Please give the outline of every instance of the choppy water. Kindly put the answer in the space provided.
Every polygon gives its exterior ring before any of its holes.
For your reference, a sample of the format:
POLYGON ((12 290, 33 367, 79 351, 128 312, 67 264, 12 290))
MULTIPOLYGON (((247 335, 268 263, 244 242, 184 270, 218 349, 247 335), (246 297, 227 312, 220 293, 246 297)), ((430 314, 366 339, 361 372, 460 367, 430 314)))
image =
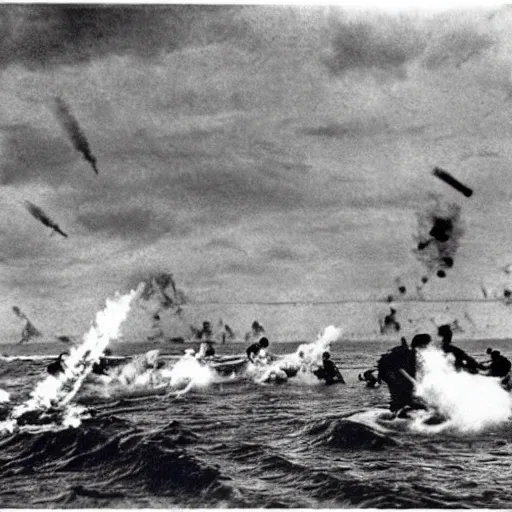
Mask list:
MULTIPOLYGON (((179 399, 156 397, 98 401, 89 405, 96 415, 78 428, 52 432, 22 432, 0 438, 0 499, 3 507, 184 507, 261 507, 508 508, 512 503, 512 436, 509 425, 473 435, 448 434, 429 436, 403 431, 383 432, 346 419, 354 412, 387 407, 387 388, 369 390, 356 379, 359 371, 373 365, 387 343, 337 343, 331 348, 346 380, 347 386, 301 385, 290 381, 284 384, 263 386, 248 382, 214 386, 179 399)), ((0 388, 10 392, 13 403, 22 401, 45 372, 46 360, 5 360, 0 360, 0 388)), ((488 342, 470 342, 458 345, 482 359, 488 342)), ((243 345, 218 346, 218 353, 242 353, 243 345)), ((272 347, 275 353, 291 353, 297 344, 284 344, 272 347)), ((34 347, 31 353, 58 353, 58 347, 34 347)), ((126 354, 156 347, 152 345, 123 348, 126 354)), ((492 344, 506 352, 506 342, 492 344)))

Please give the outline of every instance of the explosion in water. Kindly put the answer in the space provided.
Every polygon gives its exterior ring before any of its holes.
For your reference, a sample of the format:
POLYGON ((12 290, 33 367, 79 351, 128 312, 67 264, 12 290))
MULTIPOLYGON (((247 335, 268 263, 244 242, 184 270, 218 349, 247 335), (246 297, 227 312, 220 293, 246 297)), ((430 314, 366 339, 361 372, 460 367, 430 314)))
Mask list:
POLYGON ((118 338, 120 326, 126 318, 129 311, 131 302, 137 293, 135 290, 123 296, 118 296, 113 300, 107 300, 105 309, 97 313, 95 323, 84 337, 83 343, 79 346, 72 348, 66 362, 65 371, 57 377, 49 376, 38 384, 28 400, 14 409, 12 414, 12 418, 18 418, 23 414, 29 411, 48 409, 52 407, 62 407, 68 404, 75 396, 87 376, 92 370, 93 364, 97 362, 111 339, 118 338))
POLYGON ((181 357, 171 369, 162 369, 159 376, 168 384, 171 389, 177 391, 175 396, 180 396, 185 394, 195 388, 207 388, 216 378, 215 371, 203 364, 196 358, 192 349, 188 349, 183 357, 181 357))
POLYGON ((323 333, 318 337, 316 341, 299 345, 294 353, 285 355, 277 361, 269 365, 250 365, 247 370, 248 375, 258 382, 265 382, 270 381, 276 376, 286 380, 286 372, 292 370, 296 371, 300 381, 308 384, 318 383, 318 379, 312 373, 322 365, 322 354, 330 349, 331 344, 341 338, 342 330, 331 325, 324 329, 323 333))
MULTIPOLYGON (((472 374, 462 371, 456 371, 452 363, 442 351, 434 348, 428 348, 420 352, 420 359, 422 367, 421 374, 415 393, 449 420, 441 426, 443 430, 448 428, 464 433, 472 433, 481 431, 489 427, 500 425, 509 420, 512 410, 512 403, 509 393, 500 386, 499 380, 486 376, 472 374)), ((419 421, 411 428, 422 429, 419 421)), ((432 426, 427 428, 432 431, 432 426)))
POLYGON ((446 270, 453 267, 456 253, 459 247, 460 239, 464 233, 460 217, 460 208, 457 204, 442 202, 439 198, 432 196, 434 202, 424 211, 417 213, 418 223, 418 233, 415 238, 418 246, 413 251, 418 259, 425 267, 429 274, 435 273, 442 278, 446 276, 446 270))

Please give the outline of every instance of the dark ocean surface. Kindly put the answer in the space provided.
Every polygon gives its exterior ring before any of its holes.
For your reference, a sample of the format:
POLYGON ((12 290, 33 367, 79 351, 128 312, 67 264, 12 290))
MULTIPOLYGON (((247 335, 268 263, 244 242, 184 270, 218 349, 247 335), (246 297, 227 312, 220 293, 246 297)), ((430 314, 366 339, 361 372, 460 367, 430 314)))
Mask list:
MULTIPOLYGON (((394 344, 389 342, 342 342, 332 345, 332 353, 345 378, 347 385, 305 385, 291 380, 283 384, 258 385, 246 379, 232 384, 214 385, 179 398, 161 396, 94 400, 86 403, 94 415, 77 428, 43 431, 36 429, 3 435, 0 439, 0 501, 2 507, 59 508, 219 507, 394 508, 509 508, 512 504, 512 434, 509 424, 473 434, 420 435, 401 428, 384 430, 346 419, 356 412, 387 408, 388 388, 368 389, 357 377, 360 371, 374 365, 379 355, 394 344)), ((25 360, 0 358, 0 387, 11 394, 11 403, 21 403, 46 373, 47 359, 25 360)), ((182 354, 184 345, 144 344, 116 347, 116 355, 128 355, 159 347, 162 354, 182 354)), ((63 345, 45 346, 33 344, 24 347, 2 346, 3 354, 58 354, 63 345)), ((488 340, 457 343, 479 359, 483 359, 488 340)), ((242 354, 245 344, 217 345, 217 354, 242 354)), ((273 353, 293 353, 298 343, 285 343, 271 346, 273 353)), ((491 345, 507 353, 508 341, 496 341, 491 345)))

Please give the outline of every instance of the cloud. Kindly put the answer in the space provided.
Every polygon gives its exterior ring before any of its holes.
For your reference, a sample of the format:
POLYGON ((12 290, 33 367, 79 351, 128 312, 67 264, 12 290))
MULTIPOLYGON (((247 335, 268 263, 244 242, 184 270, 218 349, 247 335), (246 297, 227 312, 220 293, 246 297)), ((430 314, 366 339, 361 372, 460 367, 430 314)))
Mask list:
POLYGON ((0 24, 2 31, 0 38, 0 68, 13 63, 19 63, 31 69, 81 63, 109 55, 130 55, 143 58, 149 58, 193 44, 210 44, 214 42, 247 38, 250 27, 236 16, 239 8, 226 6, 161 5, 107 5, 89 6, 77 5, 2 5, 0 9, 0 24))
POLYGON ((356 137, 361 136, 371 136, 389 129, 388 124, 379 120, 373 119, 373 120, 365 122, 361 120, 341 123, 332 121, 314 126, 302 128, 298 132, 310 136, 337 138, 344 138, 348 136, 352 136, 356 137))
POLYGON ((475 27, 460 27, 445 33, 441 34, 429 44, 422 58, 423 64, 427 69, 434 69, 444 66, 452 66, 457 67, 480 55, 493 46, 496 43, 490 35, 479 33, 475 27))
POLYGON ((235 243, 224 237, 214 238, 204 245, 204 249, 209 250, 214 250, 216 249, 232 251, 247 254, 247 252, 245 251, 235 243))
POLYGON ((292 261, 296 259, 296 252, 287 247, 275 247, 270 249, 264 253, 265 258, 272 261, 273 260, 292 261))
MULTIPOLYGON (((442 67, 458 67, 465 63, 482 55, 488 50, 501 42, 506 42, 506 36, 493 28, 491 18, 483 14, 452 12, 422 18, 411 14, 398 16, 370 13, 362 19, 343 13, 331 14, 330 25, 330 42, 329 51, 324 58, 324 62, 333 75, 340 75, 349 71, 385 71, 393 74, 397 78, 406 79, 409 64, 418 61, 429 71, 442 67)), ((508 15, 505 11, 498 19, 502 21, 508 15)))
POLYGON ((186 27, 180 24, 180 10, 171 7, 117 6, 43 5, 3 6, 0 10, 1 25, 4 29, 1 43, 0 62, 4 66, 14 62, 21 63, 30 68, 35 68, 62 64, 67 65, 82 62, 107 54, 130 54, 152 56, 161 49, 171 50, 177 47, 186 27))
POLYGON ((123 208, 116 208, 117 211, 90 211, 86 213, 81 213, 77 216, 76 220, 91 232, 103 232, 109 235, 120 236, 126 238, 136 235, 138 237, 147 238, 152 230, 152 212, 147 209, 130 206, 123 208))
POLYGON ((70 164, 75 158, 66 142, 60 138, 49 135, 47 130, 35 128, 26 123, 20 123, 0 127, 0 185, 13 185, 26 183, 32 181, 42 181, 57 186, 69 172, 64 164, 70 164))
POLYGON ((425 44, 418 29, 405 17, 382 17, 376 19, 364 20, 332 19, 330 55, 325 59, 325 63, 331 72, 336 75, 352 70, 365 69, 396 70, 401 68, 408 62, 421 54, 425 47, 425 44))

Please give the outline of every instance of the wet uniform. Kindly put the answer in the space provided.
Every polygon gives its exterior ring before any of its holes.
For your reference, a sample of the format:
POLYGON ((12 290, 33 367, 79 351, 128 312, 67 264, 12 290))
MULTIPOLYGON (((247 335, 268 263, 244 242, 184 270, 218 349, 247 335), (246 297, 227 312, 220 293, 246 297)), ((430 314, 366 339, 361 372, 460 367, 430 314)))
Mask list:
POLYGON ((100 375, 107 375, 107 370, 109 366, 109 361, 105 358, 100 358, 99 362, 94 363, 92 368, 92 372, 95 374, 100 375))
POLYGON ((379 383, 378 377, 377 379, 374 374, 374 370, 367 370, 361 375, 360 373, 359 377, 359 381, 366 381, 367 385, 367 387, 371 387, 372 388, 376 387, 379 383))
POLYGON ((212 344, 207 342, 206 345, 207 345, 205 353, 205 357, 213 357, 215 354, 215 350, 212 344))
POLYGON ((500 354, 493 354, 493 359, 491 363, 489 368, 490 370, 489 375, 495 377, 501 377, 501 378, 505 377, 509 374, 512 364, 508 359, 500 354))
POLYGON ((339 370, 335 364, 329 359, 323 359, 323 367, 313 373, 320 379, 324 379, 327 385, 330 385, 339 382, 344 384, 345 382, 339 370))
POLYGON ((246 349, 247 358, 252 361, 255 356, 257 356, 261 349, 261 347, 259 343, 255 343, 250 346, 246 349))
POLYGON ((385 382, 389 389, 391 397, 390 402, 390 410, 395 413, 407 406, 414 408, 418 407, 417 403, 414 399, 414 388, 413 383, 402 374, 400 370, 405 370, 412 378, 416 378, 416 355, 414 350, 402 345, 393 349, 381 357, 378 362, 379 379, 385 382))
POLYGON ((47 370, 48 373, 54 376, 56 376, 60 373, 64 372, 64 368, 62 363, 60 359, 57 359, 48 365, 47 370))
POLYGON ((455 357, 454 365, 456 370, 464 370, 474 374, 478 373, 478 370, 481 366, 477 361, 461 349, 450 344, 443 344, 442 349, 447 354, 451 354, 455 357))

